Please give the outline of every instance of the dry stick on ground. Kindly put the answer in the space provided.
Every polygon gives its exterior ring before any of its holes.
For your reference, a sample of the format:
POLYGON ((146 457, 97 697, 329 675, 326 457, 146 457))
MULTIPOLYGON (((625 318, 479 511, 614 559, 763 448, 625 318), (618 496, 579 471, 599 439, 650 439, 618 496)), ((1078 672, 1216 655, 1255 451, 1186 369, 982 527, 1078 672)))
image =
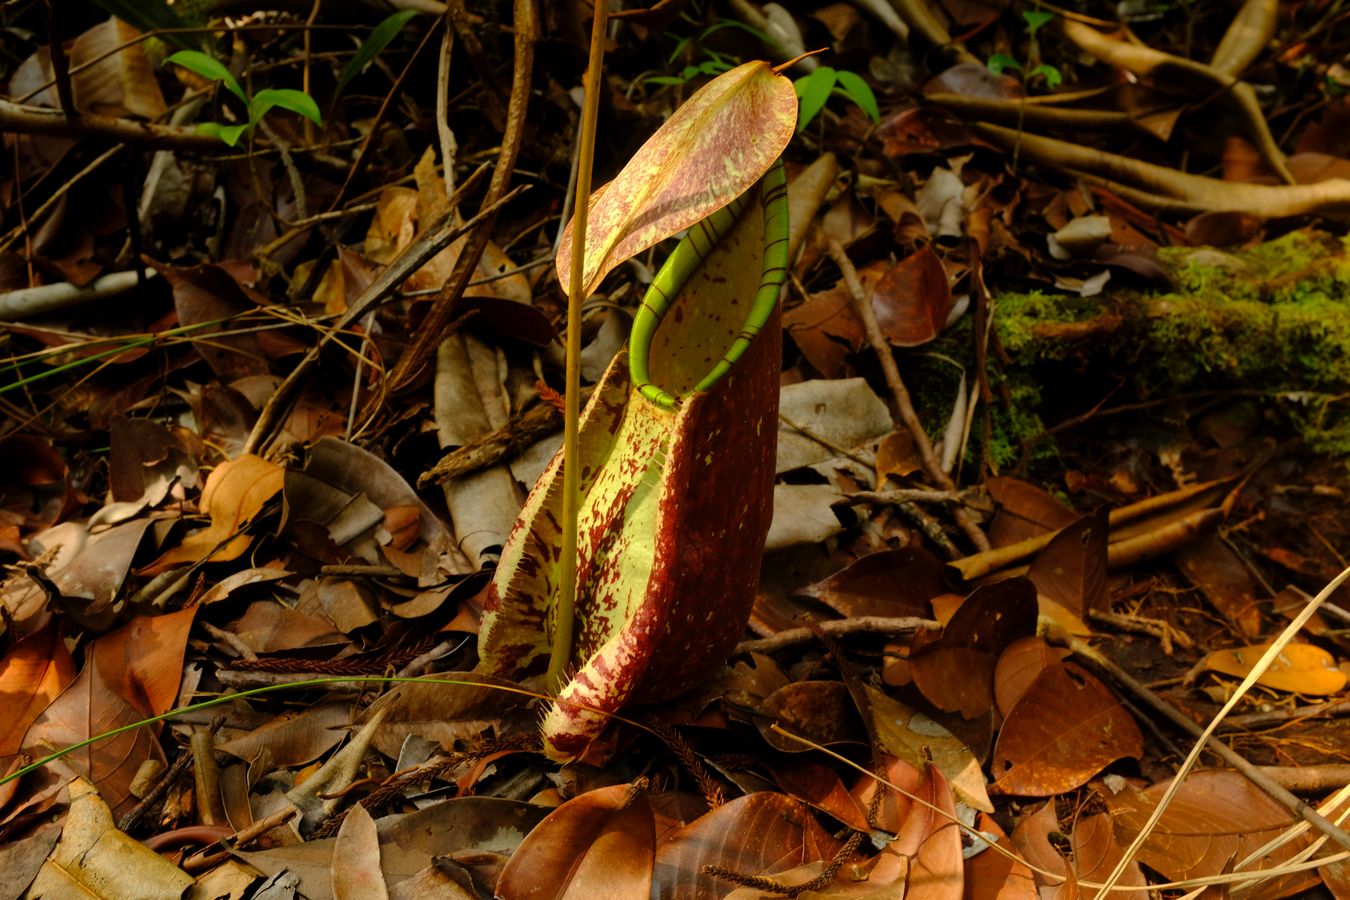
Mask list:
MULTIPOLYGON (((859 635, 893 636, 913 633, 924 628, 938 628, 941 624, 933 620, 911 617, 859 616, 817 623, 817 629, 824 634, 837 638, 859 635)), ((817 639, 815 632, 812 628, 801 627, 785 630, 766 638, 745 640, 736 645, 733 654, 772 653, 817 639)))
POLYGON ((1254 90, 1231 74, 1219 71, 1210 66, 1127 41, 1113 39, 1088 26, 1069 20, 1062 20, 1060 29, 1066 38, 1090 55, 1139 76, 1152 78, 1163 83, 1179 85, 1195 94, 1219 97, 1243 120, 1248 136, 1263 159, 1287 185, 1296 183, 1282 153, 1270 132, 1254 90))
MULTIPOLYGON (((128 832, 133 829, 148 810, 161 800, 171 786, 187 769, 194 759, 193 753, 185 749, 149 791, 139 800, 135 806, 121 817, 116 824, 119 831, 128 832)), ((209 735, 215 735, 226 721, 225 715, 217 715, 206 729, 209 735)))
POLYGON ((226 148, 216 136, 197 134, 193 128, 168 126, 100 115, 83 114, 73 119, 59 110, 42 107, 25 106, 0 98, 0 131, 21 134, 44 135, 77 138, 84 137, 99 138, 158 149, 172 149, 200 152, 218 151, 226 148))
MULTIPOLYGON (((243 449, 244 453, 258 453, 271 438, 273 431, 289 407, 305 377, 319 358, 321 350, 334 335, 347 328, 396 291, 399 285, 446 246, 525 191, 530 186, 521 185, 461 225, 456 226, 448 213, 437 220, 382 271, 356 302, 347 310, 330 330, 321 335, 316 343, 288 375, 264 405, 243 449)), ((461 186, 461 192, 471 189, 478 179, 472 177, 461 186)))
MULTIPOLYGON (((854 307, 864 325, 868 340, 879 360, 902 420, 912 435, 921 457, 926 474, 942 490, 956 492, 956 486, 948 475, 943 471, 925 431, 914 409, 909 393, 901 378, 892 350, 881 331, 869 299, 862 286, 856 270, 841 244, 832 238, 829 244, 829 254, 841 271, 852 296, 854 307)), ((966 508, 957 508, 954 513, 955 519, 977 550, 986 551, 990 549, 989 540, 966 508)))
MULTIPOLYGON (((496 218, 495 210, 474 229, 462 250, 449 277, 418 330, 413 342, 400 357, 388 378, 389 390, 396 391, 407 386, 420 371, 444 338, 456 304, 476 269, 489 240, 496 218)), ((503 138, 484 201, 484 212, 504 195, 514 170, 522 140, 530 94, 535 43, 539 24, 533 0, 517 0, 514 4, 514 61, 512 86, 503 138)))
MULTIPOLYGON (((1315 808, 1291 793, 1274 779, 1215 737, 1211 736, 1205 746, 1250 780, 1265 793, 1341 846, 1350 850, 1350 836, 1318 813, 1315 808)), ((1204 729, 1176 709, 1095 648, 1066 633, 1053 635, 1055 640, 1065 646, 1081 659, 1133 693, 1142 701, 1187 733, 1196 738, 1204 736, 1204 729)))
MULTIPOLYGON (((970 556, 951 564, 967 580, 972 580, 1032 556, 1051 542, 1063 529, 1059 529, 1009 545, 970 556)), ((1215 492, 1215 500, 1226 481, 1215 481, 1187 487, 1112 510, 1108 519, 1110 527, 1117 528, 1164 511, 1207 499, 1206 492, 1215 492)))
MULTIPOLYGON (((517 415, 501 428, 480 436, 448 453, 419 477, 417 487, 421 489, 484 469, 504 460, 513 459, 537 442, 557 433, 563 426, 563 413, 550 403, 541 402, 517 415)), ((581 400, 585 402, 592 389, 583 389, 581 400)))
POLYGON ((1350 216, 1350 179, 1332 178, 1312 184, 1288 185, 1268 185, 1229 182, 1180 172, 1170 168, 1068 142, 988 124, 975 123, 971 126, 979 135, 1008 150, 1017 149, 1023 159, 1078 174, 1139 205, 1181 213, 1216 211, 1249 212, 1270 219, 1307 215, 1350 216))

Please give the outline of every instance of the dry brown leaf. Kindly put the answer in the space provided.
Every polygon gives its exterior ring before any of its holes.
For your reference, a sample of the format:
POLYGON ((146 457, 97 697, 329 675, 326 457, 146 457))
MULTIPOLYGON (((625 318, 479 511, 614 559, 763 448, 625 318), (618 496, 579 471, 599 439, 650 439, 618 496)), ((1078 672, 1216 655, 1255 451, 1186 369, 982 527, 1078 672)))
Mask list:
POLYGON ((99 637, 92 645, 93 658, 107 686, 147 716, 162 714, 172 707, 177 697, 184 669, 184 657, 188 635, 198 607, 194 606, 161 616, 138 615, 121 628, 99 637))
MULTIPOLYGON (((1036 884, 1031 869, 1019 859, 1011 859, 993 849, 985 848, 966 860, 964 880, 966 900, 1037 900, 1036 884)), ((997 845, 1011 851, 1010 843, 1007 836, 993 819, 985 813, 980 813, 975 822, 976 829, 997 839, 997 845)))
MULTIPOLYGON (((1257 684, 1276 690, 1313 695, 1329 695, 1339 693, 1347 684, 1347 675, 1337 667, 1335 657, 1316 645, 1291 641, 1257 680, 1257 684)), ((1239 678, 1245 678, 1270 646, 1269 642, 1242 647, 1213 651, 1205 657, 1202 664, 1205 669, 1239 678)))
POLYGON ((100 799, 98 789, 82 778, 76 778, 70 785, 71 807, 60 841, 29 890, 30 897, 181 898, 193 885, 193 878, 139 842, 116 829, 108 806, 100 799))
POLYGON ((1261 627, 1261 611, 1257 601, 1255 584, 1246 566, 1233 550, 1216 535, 1206 535, 1173 554, 1173 558, 1192 583, 1202 591, 1213 606, 1249 640, 1259 635, 1261 627))
POLYGON ((564 803, 541 821, 524 840, 503 869, 494 893, 503 900, 534 898, 541 900, 596 898, 604 900, 647 896, 651 893, 655 847, 655 826, 651 806, 646 794, 634 785, 621 784, 590 791, 564 803))
POLYGON ((25 733, 37 718, 75 678, 74 662, 56 626, 51 624, 20 640, 0 660, 0 730, 0 758, 12 756, 19 752, 25 733))
POLYGON ((710 865, 744 874, 771 877, 802 865, 829 860, 841 844, 818 824, 806 804, 778 793, 760 792, 734 799, 671 834, 658 848, 652 890, 654 896, 677 896, 685 900, 713 900, 727 894, 730 883, 704 871, 710 865))
POLYGON ((357 802, 346 812, 334 843, 332 862, 332 889, 335 900, 388 900, 389 894, 380 866, 380 847, 375 823, 364 806, 357 802))
POLYGON ((931 611, 929 601, 944 591, 942 562, 920 547, 907 547, 865 555, 824 579, 793 592, 794 596, 810 597, 830 607, 846 617, 859 616, 928 617, 931 611))
POLYGON ((878 741, 886 752, 917 766, 931 759, 963 802, 983 812, 994 812, 986 788, 986 781, 978 760, 965 744, 925 714, 915 711, 878 690, 866 687, 866 696, 869 701, 878 741))
POLYGON ((220 465, 208 476, 201 498, 201 510, 212 518, 210 526, 188 535, 179 546, 168 551, 144 570, 142 574, 157 574, 175 566, 209 559, 216 562, 232 560, 243 554, 253 541, 250 535, 238 533, 282 487, 285 473, 282 467, 252 454, 246 454, 220 465))
MULTIPOLYGON (((1229 871, 1251 853, 1297 822, 1297 817, 1233 770, 1208 770, 1190 773, 1176 793, 1138 854, 1138 860, 1172 881, 1229 871)), ((1128 787, 1117 794, 1105 798, 1113 816, 1117 833, 1129 840, 1138 832, 1171 782, 1161 782, 1141 791, 1128 787)), ((1244 897, 1273 898, 1288 896, 1307 889, 1318 881, 1314 871, 1291 873, 1246 889, 1244 897)), ((1265 858, 1243 867, 1244 871, 1257 872, 1289 861, 1312 841, 1311 835, 1306 832, 1265 858)))
POLYGON ((979 587, 963 600, 939 635, 924 631, 914 637, 910 659, 914 682, 927 699, 940 709, 959 712, 966 718, 978 717, 988 711, 994 704, 994 675, 996 663, 1006 647, 1016 640, 1033 635, 1036 629, 1036 607, 1034 591, 1030 582, 1023 578, 1011 578, 979 587))
POLYGON ((997 706, 1001 716, 1006 718, 1043 669, 1061 661, 1069 651, 1052 647, 1039 637, 1028 637, 1016 641, 1005 649, 996 666, 994 677, 994 689, 997 706))
POLYGON ((789 683, 776 690, 763 701, 761 711, 768 720, 757 720, 762 735, 769 744, 784 752, 803 752, 809 749, 805 744, 783 737, 771 728, 775 724, 790 733, 824 745, 845 741, 865 741, 865 733, 854 709, 848 688, 841 682, 813 680, 789 683))
MULTIPOLYGON (((134 723, 144 718, 138 710, 110 689, 96 663, 90 659, 72 683, 37 718, 24 736, 22 749, 31 756, 39 757, 134 723)), ((164 763, 164 755, 149 726, 142 726, 104 739, 66 755, 61 762, 92 782, 107 803, 120 815, 134 803, 130 787, 142 763, 150 758, 164 763)))
POLYGON ((996 741, 992 765, 995 792, 1025 796, 1049 796, 1079 787, 1108 764, 1123 757, 1139 758, 1143 751, 1143 737, 1136 723, 1108 688, 1095 677, 1073 663, 1046 666, 1012 709, 996 741))
POLYGON ((1064 528, 1037 555, 1026 575, 1035 585, 1039 596, 1049 599, 1080 617, 1092 610, 1103 608, 1107 604, 1106 584, 1109 529, 1105 508, 1096 513, 1084 516, 1064 528))

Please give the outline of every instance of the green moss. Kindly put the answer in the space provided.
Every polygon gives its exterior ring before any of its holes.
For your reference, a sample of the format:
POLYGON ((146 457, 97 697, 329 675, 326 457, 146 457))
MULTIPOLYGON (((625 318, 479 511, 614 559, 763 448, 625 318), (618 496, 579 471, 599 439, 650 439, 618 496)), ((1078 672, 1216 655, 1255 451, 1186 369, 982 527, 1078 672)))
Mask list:
POLYGON ((1256 391, 1280 406, 1313 449, 1350 458, 1350 241, 1313 231, 1299 231, 1240 252, 1227 253, 1206 248, 1164 248, 1158 255, 1176 284, 1174 291, 1150 295, 1117 294, 1109 298, 1085 298, 1039 292, 998 294, 995 298, 995 325, 1000 342, 1013 360, 1007 372, 991 370, 991 378, 1005 379, 1014 401, 1012 409, 1001 408, 994 417, 1000 429, 989 450, 998 460, 1017 457, 1016 444, 1041 429, 1035 405, 1043 393, 1049 400, 1060 385, 1045 383, 1047 366, 1101 376, 1104 365, 1112 375, 1128 377, 1141 397, 1158 397, 1195 390, 1256 391), (1120 316, 1119 324, 1101 333, 1065 338, 1065 325, 1106 322, 1109 316, 1120 316), (1056 331, 1060 337, 1046 339, 1046 330, 1056 331))

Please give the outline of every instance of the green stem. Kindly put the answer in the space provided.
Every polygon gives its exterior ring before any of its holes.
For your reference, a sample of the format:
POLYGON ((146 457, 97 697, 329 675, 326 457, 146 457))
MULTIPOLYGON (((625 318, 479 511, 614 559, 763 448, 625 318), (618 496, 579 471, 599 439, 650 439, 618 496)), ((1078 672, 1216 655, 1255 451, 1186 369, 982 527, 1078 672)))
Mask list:
POLYGON ((588 67, 585 79, 585 94, 579 137, 577 182, 568 291, 565 403, 564 407, 563 518, 559 592, 554 610, 554 627, 547 681, 550 691, 557 693, 563 683, 572 652, 577 586, 576 578, 580 495, 579 461, 579 423, 580 367, 585 243, 607 14, 604 2, 596 2, 588 67))

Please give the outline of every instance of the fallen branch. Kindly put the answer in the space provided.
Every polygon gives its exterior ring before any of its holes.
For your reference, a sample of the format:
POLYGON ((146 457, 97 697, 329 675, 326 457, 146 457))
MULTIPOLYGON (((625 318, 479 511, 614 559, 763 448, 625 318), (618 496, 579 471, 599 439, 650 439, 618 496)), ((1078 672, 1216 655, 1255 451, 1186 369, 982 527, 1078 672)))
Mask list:
POLYGON ((784 630, 765 638, 745 640, 736 645, 733 654, 758 653, 771 653, 817 639, 817 631, 832 637, 844 637, 858 635, 870 635, 891 636, 911 633, 926 628, 937 628, 941 625, 936 621, 914 617, 859 616, 855 617, 817 622, 812 628, 804 627, 784 630))
POLYGON ((971 127, 981 136, 1036 163, 1094 177, 1103 186, 1140 205, 1180 212, 1235 211, 1273 219, 1311 215, 1350 218, 1350 180, 1338 177, 1307 185, 1267 185, 1230 182, 1179 172, 1169 168, 1067 142, 989 124, 975 123, 971 127))
POLYGON ((62 282, 0 293, 0 321, 8 322, 20 320, 123 293, 134 287, 144 279, 155 278, 158 273, 151 268, 139 272, 133 271, 115 272, 102 276, 83 286, 62 282))
POLYGON ((200 152, 227 150, 218 137, 198 133, 193 128, 162 125, 128 119, 89 114, 71 118, 58 109, 22 105, 0 98, 0 131, 22 134, 43 135, 74 138, 93 137, 158 149, 173 149, 200 152))

